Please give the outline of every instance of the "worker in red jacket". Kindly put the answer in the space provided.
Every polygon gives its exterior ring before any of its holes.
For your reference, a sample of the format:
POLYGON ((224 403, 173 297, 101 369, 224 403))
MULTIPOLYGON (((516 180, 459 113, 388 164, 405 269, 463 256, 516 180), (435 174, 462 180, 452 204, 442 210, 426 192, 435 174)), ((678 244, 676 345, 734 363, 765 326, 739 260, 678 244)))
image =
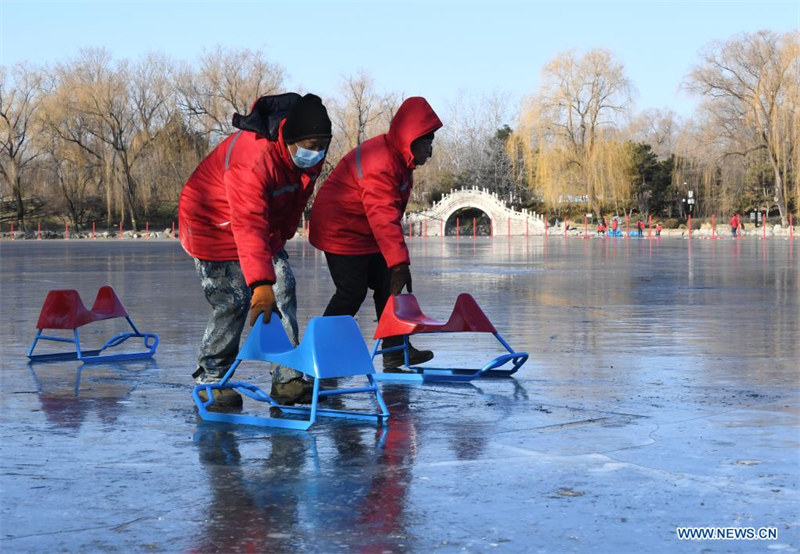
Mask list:
MULTIPOLYGON (((372 289, 376 313, 379 319, 391 293, 397 295, 405 288, 412 293, 409 252, 405 243, 401 221, 413 187, 413 170, 431 158, 434 132, 442 127, 442 123, 427 101, 421 97, 411 97, 404 101, 391 122, 388 133, 371 138, 351 151, 338 163, 317 194, 310 216, 310 243, 324 252, 336 290, 323 315, 355 315, 366 297, 368 289, 372 289)), ((384 368, 396 368, 403 364, 403 351, 384 354, 384 368)), ((410 364, 420 364, 433 358, 432 352, 410 348, 410 364)), ((402 345, 403 337, 391 337, 384 340, 384 348, 402 345)))
POLYGON ((739 218, 738 214, 734 214, 731 219, 730 221, 731 233, 732 237, 736 238, 739 226, 739 218))
MULTIPOLYGON (((251 327, 261 313, 267 323, 273 312, 278 313, 290 339, 297 345, 295 280, 283 245, 293 236, 321 169, 331 137, 331 123, 321 99, 313 94, 287 94, 258 98, 248 116, 234 115, 233 125, 240 130, 227 138, 200 163, 183 188, 179 204, 180 240, 183 247, 194 259, 204 293, 213 310, 201 344, 197 370, 193 375, 199 384, 219 382, 235 360, 248 311, 251 327)), ((279 366, 273 373, 272 396, 283 404, 310 400, 312 385, 303 379, 303 373, 279 366)), ((230 389, 213 389, 214 405, 236 407, 243 405, 241 395, 230 389)), ((206 402, 205 391, 199 394, 206 402)))

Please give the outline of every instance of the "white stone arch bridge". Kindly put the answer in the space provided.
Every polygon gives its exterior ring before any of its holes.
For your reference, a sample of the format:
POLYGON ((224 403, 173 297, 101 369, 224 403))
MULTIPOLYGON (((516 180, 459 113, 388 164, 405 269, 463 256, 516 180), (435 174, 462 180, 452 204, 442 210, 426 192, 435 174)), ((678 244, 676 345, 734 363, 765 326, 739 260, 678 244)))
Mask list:
POLYGON ((479 210, 487 215, 491 221, 493 236, 523 236, 544 234, 545 222, 543 216, 527 210, 516 211, 508 207, 498 195, 485 189, 473 188, 456 190, 444 196, 429 209, 421 212, 407 213, 404 217, 404 232, 413 236, 441 236, 445 234, 448 220, 459 211, 470 208, 479 210))

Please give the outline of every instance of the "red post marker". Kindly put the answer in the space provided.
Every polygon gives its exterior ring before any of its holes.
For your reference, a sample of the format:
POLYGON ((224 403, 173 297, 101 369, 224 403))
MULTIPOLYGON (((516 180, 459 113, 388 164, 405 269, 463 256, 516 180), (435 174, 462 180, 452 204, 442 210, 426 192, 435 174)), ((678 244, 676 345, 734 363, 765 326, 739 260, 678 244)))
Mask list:
POLYGON ((42 240, 41 233, 41 222, 39 221, 37 225, 37 240, 42 240))
POLYGON ((460 237, 460 218, 457 218, 456 223, 456 236, 459 237, 460 237))
POLYGON ((716 215, 712 214, 712 239, 714 239, 716 238, 715 227, 715 216, 716 215))
POLYGON ((548 215, 544 214, 544 234, 545 238, 547 237, 548 233, 548 221, 547 216, 548 215))
POLYGON ((789 214, 789 232, 790 240, 793 239, 793 229, 792 214, 789 214))
POLYGON ((69 240, 69 224, 67 223, 65 223, 65 240, 69 240))
POLYGON ((564 225, 564 236, 566 239, 568 228, 568 223, 566 219, 565 218, 564 225))
POLYGON ((149 221, 146 221, 146 231, 145 238, 148 239, 149 239, 149 221))
POLYGON ((443 224, 443 220, 440 220, 440 236, 444 237, 443 224))
POLYGON ((10 224, 11 234, 11 240, 14 240, 14 224, 12 223, 10 224))
POLYGON ((96 224, 93 220, 92 225, 92 240, 96 240, 96 224))
POLYGON ((688 218, 688 237, 690 240, 691 236, 691 215, 689 215, 688 218))
POLYGON ((123 223, 121 220, 119 223, 119 239, 121 240, 123 237, 123 223))
POLYGON ((473 224, 473 237, 476 237, 476 219, 474 216, 472 220, 473 224))
POLYGON ((493 220, 490 220, 490 237, 492 237, 494 236, 493 227, 493 220))
POLYGON ((762 218, 762 235, 763 239, 761 240, 765 240, 767 239, 766 234, 766 228, 767 214, 765 211, 762 218))
POLYGON ((588 239, 588 218, 585 214, 584 218, 585 220, 585 231, 584 238, 588 239))
POLYGON ((648 232, 648 239, 651 239, 652 235, 652 215, 650 214, 648 214, 648 223, 649 227, 648 232))
POLYGON ((629 238, 630 234, 629 233, 629 217, 626 213, 626 238, 629 238))
POLYGON ((172 236, 175 237, 175 223, 173 219, 172 224, 172 236))
POLYGON ((424 237, 427 238, 427 224, 428 220, 426 218, 424 221, 424 237))

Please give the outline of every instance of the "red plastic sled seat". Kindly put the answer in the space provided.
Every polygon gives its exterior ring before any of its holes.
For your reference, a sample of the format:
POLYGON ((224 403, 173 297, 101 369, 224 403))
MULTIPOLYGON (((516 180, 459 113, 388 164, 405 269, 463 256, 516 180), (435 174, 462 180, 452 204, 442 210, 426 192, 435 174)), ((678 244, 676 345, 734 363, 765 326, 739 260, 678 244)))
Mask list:
POLYGON ((380 319, 374 336, 373 359, 379 354, 403 350, 405 365, 411 371, 407 373, 378 373, 375 377, 383 380, 424 381, 468 381, 481 376, 509 376, 516 372, 528 358, 527 352, 515 352, 505 341, 471 295, 463 293, 458 296, 451 314, 446 322, 431 318, 423 313, 414 294, 402 294, 390 297, 380 319), (459 332, 491 333, 504 347, 508 353, 494 359, 479 369, 418 367, 409 365, 408 336, 413 334, 436 333, 457 333, 459 332), (384 338, 403 335, 405 343, 401 346, 379 349, 384 338), (511 369, 498 369, 510 362, 511 369))
POLYGON ((386 307, 379 322, 374 338, 383 338, 391 336, 424 333, 451 332, 473 332, 496 333, 497 331, 471 295, 463 293, 458 296, 452 312, 447 322, 443 322, 426 316, 422 311, 415 296, 411 294, 402 294, 390 297, 386 307))
POLYGON ((114 361, 149 358, 155 353, 159 340, 157 335, 139 332, 128 313, 111 286, 104 286, 99 289, 91 310, 86 308, 76 290, 70 289, 49 291, 41 310, 37 325, 37 332, 27 356, 33 361, 50 361, 76 359, 86 362, 114 361), (113 318, 125 318, 133 331, 116 335, 106 342, 99 350, 81 351, 78 328, 90 323, 113 318), (33 355, 33 352, 39 340, 74 343, 76 350, 72 352, 33 355), (101 355, 103 350, 116 346, 133 337, 142 338, 147 351, 140 352, 101 355), (73 330, 73 338, 47 336, 42 334, 44 329, 73 330))

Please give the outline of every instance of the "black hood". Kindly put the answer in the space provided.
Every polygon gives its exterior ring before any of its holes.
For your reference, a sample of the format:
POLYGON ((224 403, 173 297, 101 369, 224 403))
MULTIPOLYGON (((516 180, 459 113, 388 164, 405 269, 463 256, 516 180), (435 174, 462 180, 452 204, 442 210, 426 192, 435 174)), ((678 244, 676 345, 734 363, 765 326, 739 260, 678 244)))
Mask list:
POLYGON ((256 100, 251 109, 251 113, 245 116, 235 113, 232 119, 233 126, 238 129, 254 132, 271 140, 277 140, 280 123, 287 115, 292 106, 302 97, 298 94, 292 92, 277 95, 263 96, 256 100))

